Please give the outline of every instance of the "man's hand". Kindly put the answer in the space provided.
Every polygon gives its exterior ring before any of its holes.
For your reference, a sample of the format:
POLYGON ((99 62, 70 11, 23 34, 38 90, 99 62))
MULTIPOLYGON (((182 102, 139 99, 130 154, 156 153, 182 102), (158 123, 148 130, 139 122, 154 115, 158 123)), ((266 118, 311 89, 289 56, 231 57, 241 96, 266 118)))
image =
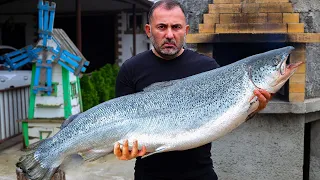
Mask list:
POLYGON ((146 147, 144 146, 143 145, 141 150, 138 150, 138 142, 136 141, 134 141, 131 152, 129 149, 128 140, 126 140, 123 145, 122 149, 120 148, 120 144, 118 143, 115 144, 114 149, 114 153, 119 160, 130 160, 135 158, 139 156, 144 156, 146 153, 146 147))
POLYGON ((265 108, 267 104, 270 100, 272 98, 272 94, 271 94, 265 90, 261 89, 257 90, 254 90, 254 93, 257 97, 259 102, 259 106, 255 112, 255 113, 260 111, 264 109, 265 108))

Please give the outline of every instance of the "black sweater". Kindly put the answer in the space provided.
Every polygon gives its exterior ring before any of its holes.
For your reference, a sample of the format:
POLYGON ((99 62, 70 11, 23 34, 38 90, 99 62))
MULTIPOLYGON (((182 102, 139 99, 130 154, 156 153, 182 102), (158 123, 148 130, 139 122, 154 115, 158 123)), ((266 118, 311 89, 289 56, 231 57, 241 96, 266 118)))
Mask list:
MULTIPOLYGON (((117 97, 143 91, 144 88, 156 82, 173 80, 183 78, 213 69, 220 67, 219 66, 214 59, 208 57, 186 49, 179 57, 171 60, 165 60, 158 57, 150 50, 139 54, 129 59, 121 66, 116 83, 116 95, 117 97)), ((210 143, 203 146, 185 151, 178 151, 155 154, 143 159, 137 158, 135 166, 135 175, 144 174, 150 174, 157 175, 164 178, 170 178, 179 176, 190 177, 211 171, 212 171, 211 148, 211 143, 210 143)))

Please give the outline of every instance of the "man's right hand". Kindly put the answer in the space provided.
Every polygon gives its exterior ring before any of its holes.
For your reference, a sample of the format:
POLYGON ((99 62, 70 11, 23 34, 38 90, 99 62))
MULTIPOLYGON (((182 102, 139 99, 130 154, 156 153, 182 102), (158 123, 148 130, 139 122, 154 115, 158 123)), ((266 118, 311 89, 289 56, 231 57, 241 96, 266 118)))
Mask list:
POLYGON ((117 142, 114 147, 114 153, 116 157, 120 160, 130 160, 135 158, 139 156, 144 156, 146 153, 146 147, 144 146, 143 145, 141 150, 138 149, 138 143, 136 139, 133 144, 131 152, 129 149, 128 140, 126 140, 123 145, 122 149, 120 148, 120 144, 117 142))

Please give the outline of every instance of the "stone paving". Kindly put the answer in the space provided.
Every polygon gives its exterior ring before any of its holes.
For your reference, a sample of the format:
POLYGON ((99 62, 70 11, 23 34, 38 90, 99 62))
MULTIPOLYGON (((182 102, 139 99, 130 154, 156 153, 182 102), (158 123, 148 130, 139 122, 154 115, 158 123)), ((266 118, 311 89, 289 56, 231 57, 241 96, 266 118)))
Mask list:
MULTIPOLYGON (((84 163, 84 164, 77 167, 73 166, 74 167, 69 167, 65 170, 66 174, 66 180, 89 180, 87 179, 94 180, 133 180, 133 171, 134 161, 120 161, 116 159, 112 154, 107 156, 99 159, 93 162, 88 163, 84 163)), ((0 180, 12 180, 16 179, 15 164, 19 158, 23 151, 21 151, 22 144, 18 144, 14 146, 1 151, 0 152, 0 180)))

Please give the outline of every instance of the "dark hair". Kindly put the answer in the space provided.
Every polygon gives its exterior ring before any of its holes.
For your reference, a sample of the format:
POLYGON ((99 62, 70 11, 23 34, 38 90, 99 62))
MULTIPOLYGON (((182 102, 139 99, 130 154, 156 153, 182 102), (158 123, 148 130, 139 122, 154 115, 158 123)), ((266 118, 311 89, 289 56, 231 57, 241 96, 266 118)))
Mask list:
POLYGON ((165 9, 170 10, 176 7, 179 7, 182 11, 186 19, 186 23, 187 21, 187 17, 185 9, 182 5, 182 4, 175 0, 160 0, 153 4, 153 5, 150 9, 148 15, 148 23, 152 22, 151 21, 151 19, 153 15, 154 10, 162 5, 165 9))

